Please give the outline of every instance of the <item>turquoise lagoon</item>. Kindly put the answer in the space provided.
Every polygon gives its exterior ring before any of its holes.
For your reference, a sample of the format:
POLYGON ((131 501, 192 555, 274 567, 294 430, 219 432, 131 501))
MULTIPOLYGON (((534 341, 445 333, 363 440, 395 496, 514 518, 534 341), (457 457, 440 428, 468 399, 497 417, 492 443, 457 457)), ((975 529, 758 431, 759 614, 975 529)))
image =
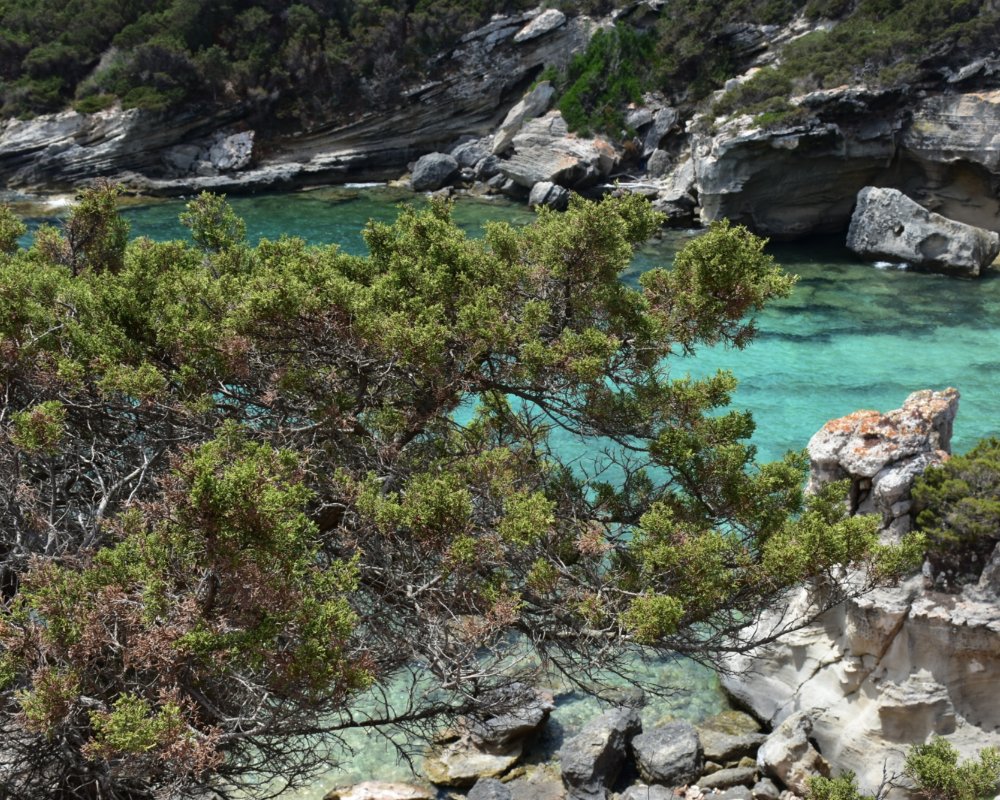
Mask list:
MULTIPOLYGON (((896 409, 912 390, 957 386, 962 396, 953 445, 957 453, 967 450, 981 437, 1000 434, 1000 388, 994 384, 1000 369, 1000 273, 977 280, 961 280, 860 264, 836 240, 824 239, 771 247, 777 261, 800 278, 791 298, 775 303, 760 316, 760 335, 744 352, 714 347, 676 363, 677 374, 704 375, 718 369, 731 370, 740 381, 732 405, 752 411, 758 427, 753 440, 762 459, 778 459, 785 451, 802 449, 823 422, 861 408, 896 409)), ((336 243, 350 252, 364 252, 360 231, 368 219, 392 221, 402 200, 413 201, 413 194, 370 188, 338 188, 295 194, 232 199, 232 206, 246 220, 250 239, 291 234, 315 243, 336 243)), ((725 707, 715 675, 694 665, 675 661, 638 665, 641 679, 683 687, 682 693, 654 701, 643 711, 647 724, 672 715, 698 720, 725 707)), ((302 800, 318 800, 331 787, 367 779, 406 780, 411 773, 379 736, 352 736, 353 755, 330 752, 341 763, 308 790, 291 795, 302 800)), ((133 233, 158 239, 183 238, 187 232, 176 220, 184 201, 171 201, 127 208, 133 233)), ((533 214, 505 201, 458 201, 454 217, 474 236, 489 219, 525 224, 533 214)), ((678 248, 698 231, 665 231, 662 237, 643 248, 623 279, 632 282, 646 268, 669 264, 678 248)), ((572 732, 596 711, 594 702, 568 691, 559 695, 554 720, 554 746, 561 730, 572 732)), ((572 456, 587 459, 582 443, 564 442, 572 456)))

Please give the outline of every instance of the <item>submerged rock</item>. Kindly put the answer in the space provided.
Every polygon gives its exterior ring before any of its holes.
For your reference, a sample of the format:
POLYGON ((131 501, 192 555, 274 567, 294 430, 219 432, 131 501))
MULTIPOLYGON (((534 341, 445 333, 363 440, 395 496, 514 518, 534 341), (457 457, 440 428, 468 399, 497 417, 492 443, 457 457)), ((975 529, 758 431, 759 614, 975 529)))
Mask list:
POLYGON ((504 746, 494 746, 479 748, 472 746, 466 742, 460 741, 431 750, 424 763, 423 771, 426 778, 435 785, 457 787, 470 787, 482 778, 495 778, 504 774, 517 763, 522 754, 522 744, 518 742, 504 746))
POLYGON ((375 781, 367 781, 347 788, 335 789, 325 795, 324 800, 435 800, 437 793, 432 790, 401 783, 390 783, 375 781))
POLYGON ((1000 255, 1000 235, 943 217, 924 208, 896 189, 866 187, 859 192, 847 237, 847 247, 865 259, 904 262, 918 268, 942 273, 976 277, 1000 255))

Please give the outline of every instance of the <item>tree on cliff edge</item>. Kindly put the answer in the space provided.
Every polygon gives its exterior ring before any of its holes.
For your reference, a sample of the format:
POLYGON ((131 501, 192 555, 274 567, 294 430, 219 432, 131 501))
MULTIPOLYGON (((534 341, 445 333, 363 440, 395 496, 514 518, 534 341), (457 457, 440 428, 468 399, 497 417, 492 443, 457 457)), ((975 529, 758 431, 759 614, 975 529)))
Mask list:
MULTIPOLYGON (((241 789, 260 796, 305 781, 321 761, 316 739, 355 726, 422 726, 460 715, 502 712, 505 684, 532 676, 523 648, 585 687, 639 648, 684 653, 705 661, 779 631, 755 631, 757 614, 796 581, 825 579, 850 562, 863 562, 870 582, 893 573, 908 553, 879 546, 871 523, 844 515, 832 495, 803 501, 801 457, 756 465, 748 413, 725 410, 735 381, 725 372, 700 380, 671 376, 679 355, 719 342, 742 348, 755 332, 749 316, 792 284, 746 230, 719 223, 683 249, 672 270, 651 270, 633 288, 620 279, 636 248, 656 230, 660 220, 639 197, 574 202, 566 214, 543 213, 527 228, 492 223, 481 240, 470 240, 452 223, 446 203, 402 211, 394 224, 369 223, 365 258, 287 238, 247 245, 242 224, 220 198, 204 195, 183 216, 197 243, 126 241, 109 185, 86 192, 62 231, 42 228, 30 250, 16 247, 20 228, 7 211, 0 220, 0 552, 4 606, 0 614, 0 794, 21 797, 143 797, 153 792, 241 789), (408 704, 379 708, 371 696, 408 665, 418 673, 408 704), (587 457, 569 458, 571 440, 585 443, 587 457)), ((866 587, 830 583, 827 601, 866 587)))

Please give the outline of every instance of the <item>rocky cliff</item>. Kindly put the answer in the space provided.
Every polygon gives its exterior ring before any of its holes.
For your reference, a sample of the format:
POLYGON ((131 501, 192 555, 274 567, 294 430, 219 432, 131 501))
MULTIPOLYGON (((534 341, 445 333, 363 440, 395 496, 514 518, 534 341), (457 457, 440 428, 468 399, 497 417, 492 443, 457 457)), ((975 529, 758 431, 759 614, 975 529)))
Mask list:
POLYGON ((537 10, 496 19, 465 36, 453 51, 440 55, 435 80, 406 89, 396 107, 376 110, 341 124, 270 138, 262 131, 255 138, 252 157, 237 165, 197 155, 210 152, 215 141, 245 128, 240 107, 226 115, 212 118, 112 109, 88 116, 72 111, 25 120, 10 120, 0 127, 0 178, 7 187, 41 192, 68 187, 98 176, 116 177, 137 190, 158 194, 176 194, 204 188, 229 191, 292 187, 307 184, 389 179, 398 176, 417 156, 452 144, 461 136, 482 136, 492 130, 545 66, 561 66, 587 43, 598 22, 585 16, 544 15, 537 10))
MULTIPOLYGON (((620 23, 647 26, 672 8, 658 0, 642 0, 603 18, 543 9, 496 18, 465 36, 453 50, 436 56, 429 81, 402 87, 394 104, 288 136, 258 120, 251 125, 240 106, 211 117, 109 109, 89 116, 68 111, 27 121, 10 120, 0 126, 0 177, 7 188, 34 191, 61 190, 97 176, 115 177, 139 192, 170 195, 205 189, 232 192, 295 188, 302 185, 396 179, 420 157, 437 150, 447 154, 465 139, 490 143, 499 125, 505 137, 488 169, 457 170, 450 179, 458 185, 526 197, 535 182, 548 182, 568 188, 619 186, 648 196, 678 224, 705 223, 725 216, 776 239, 846 231, 858 191, 867 186, 896 188, 931 212, 992 231, 1000 227, 1000 57, 976 51, 957 67, 963 56, 952 53, 948 64, 929 56, 917 83, 874 88, 858 83, 786 97, 780 113, 763 114, 736 106, 717 116, 719 99, 781 61, 786 44, 834 28, 839 22, 798 16, 783 26, 742 23, 725 26, 723 39, 740 73, 713 96, 695 101, 676 87, 646 93, 642 102, 624 109, 625 130, 611 133, 611 142, 552 135, 510 148, 523 120, 512 126, 504 119, 544 70, 558 70, 587 46, 595 31, 620 23), (243 158, 217 152, 220 143, 235 136, 249 137, 252 145, 243 158), (564 170, 567 152, 574 163, 564 170)), ((531 116, 542 114, 555 99, 550 96, 531 116)), ((706 40, 705 48, 722 47, 720 41, 706 40)), ((564 192, 550 195, 565 204, 564 192)))
MULTIPOLYGON (((775 644, 732 661, 733 672, 722 679, 731 696, 773 726, 799 712, 811 720, 813 741, 836 771, 854 770, 864 791, 875 791, 886 774, 898 773, 910 745, 943 735, 968 757, 988 745, 1000 745, 1000 697, 994 684, 1000 669, 1000 605, 998 601, 1000 553, 996 551, 978 583, 955 595, 926 590, 923 576, 917 575, 895 587, 884 589, 837 606, 810 625, 775 644)), ((909 487, 922 468, 947 457, 957 392, 917 392, 901 409, 885 414, 864 411, 827 424, 810 443, 813 485, 847 477, 852 481, 852 510, 881 512, 888 537, 909 528, 909 487)), ((808 602, 806 590, 788 599, 791 606, 808 602)))

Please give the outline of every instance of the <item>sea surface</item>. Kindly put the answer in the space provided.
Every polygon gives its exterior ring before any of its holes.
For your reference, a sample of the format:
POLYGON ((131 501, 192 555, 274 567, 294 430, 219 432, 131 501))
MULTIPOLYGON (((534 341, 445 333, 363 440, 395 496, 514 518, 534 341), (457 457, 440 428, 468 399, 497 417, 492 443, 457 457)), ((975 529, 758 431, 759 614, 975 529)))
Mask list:
MULTIPOLYGON (((955 279, 860 263, 844 248, 841 239, 820 239, 770 248, 781 265, 800 278, 791 298, 775 303, 760 316, 759 338, 743 351, 712 347, 676 363, 676 374, 706 375, 720 368, 732 371, 740 382, 733 399, 734 407, 751 410, 758 426, 753 439, 762 460, 776 459, 788 450, 803 449, 814 432, 828 420, 862 408, 887 410, 899 407, 910 391, 955 386, 962 392, 952 449, 963 453, 982 437, 1000 435, 1000 273, 977 280, 955 279)), ((360 232, 368 219, 393 220, 400 202, 414 202, 414 195, 386 189, 346 188, 231 200, 236 211, 245 219, 251 240, 295 235, 314 243, 336 243, 350 252, 365 252, 360 232)), ((653 701, 643 713, 648 724, 673 715, 697 721, 722 709, 725 703, 714 674, 695 665, 677 661, 636 665, 649 677, 681 687, 678 695, 653 701)), ((411 772, 379 737, 354 737, 355 753, 330 752, 341 763, 308 790, 289 797, 316 800, 332 787, 366 779, 406 780, 411 772)), ((183 200, 128 207, 126 213, 134 234, 166 239, 187 237, 177 220, 183 200)), ((459 200, 453 216, 473 236, 487 220, 505 220, 517 225, 530 222, 533 213, 504 201, 468 200, 459 200)), ((642 249, 623 278, 630 282, 649 267, 670 264, 675 252, 698 231, 669 231, 642 249)), ((571 692, 561 692, 552 728, 557 742, 560 730, 571 733, 598 710, 592 701, 571 692)), ((561 444, 576 457, 587 458, 583 443, 567 441, 561 444)))

